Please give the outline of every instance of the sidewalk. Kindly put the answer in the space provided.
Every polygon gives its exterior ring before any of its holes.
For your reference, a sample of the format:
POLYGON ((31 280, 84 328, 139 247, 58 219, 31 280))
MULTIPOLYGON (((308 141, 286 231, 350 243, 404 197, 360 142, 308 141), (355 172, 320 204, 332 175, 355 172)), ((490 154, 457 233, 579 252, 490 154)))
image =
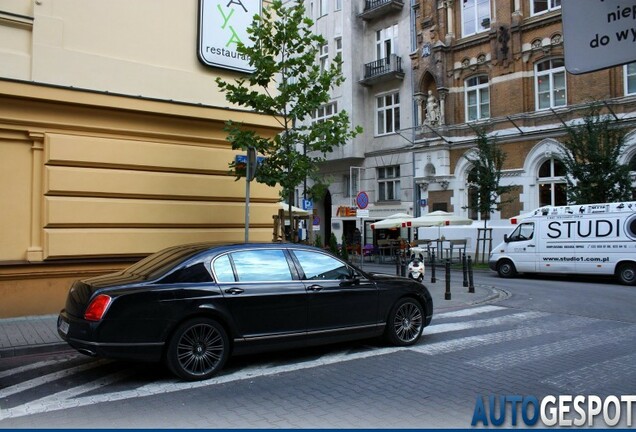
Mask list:
MULTIPOLYGON (((0 359, 10 357, 51 352, 66 350, 69 346, 57 335, 57 315, 45 315, 4 319, 0 319, 0 359)), ((431 276, 430 269, 427 265, 424 284, 429 290, 433 298, 434 312, 439 312, 451 309, 458 309, 474 305, 491 302, 501 298, 504 294, 490 287, 482 286, 475 286, 475 293, 468 293, 468 288, 463 286, 463 277, 461 272, 453 271, 451 275, 451 300, 445 300, 446 283, 444 269, 440 267, 436 268, 436 283, 431 283, 431 276)), ((397 267, 393 264, 363 263, 362 269, 367 272, 378 272, 395 275, 397 267)))

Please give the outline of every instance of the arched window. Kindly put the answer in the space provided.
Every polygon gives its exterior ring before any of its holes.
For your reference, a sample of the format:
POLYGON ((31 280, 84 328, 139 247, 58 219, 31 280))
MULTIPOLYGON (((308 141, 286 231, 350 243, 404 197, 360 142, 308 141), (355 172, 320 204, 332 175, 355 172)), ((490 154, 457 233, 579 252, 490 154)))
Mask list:
POLYGON ((468 173, 467 180, 467 203, 468 217, 473 220, 480 220, 480 214, 475 208, 478 202, 479 198, 479 190, 477 186, 478 182, 478 176, 476 168, 472 168, 468 173))
POLYGON ((542 163, 539 168, 538 173, 539 201, 539 206, 545 206, 550 205, 554 206, 567 205, 567 194, 566 196, 567 184, 565 178, 566 173, 565 166, 559 161, 555 159, 549 159, 542 163))

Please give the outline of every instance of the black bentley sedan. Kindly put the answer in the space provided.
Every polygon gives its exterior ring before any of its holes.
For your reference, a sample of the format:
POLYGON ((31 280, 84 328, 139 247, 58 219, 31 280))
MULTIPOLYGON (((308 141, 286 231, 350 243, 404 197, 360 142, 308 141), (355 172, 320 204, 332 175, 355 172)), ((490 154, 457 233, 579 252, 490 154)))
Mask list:
POLYGON ((164 361, 173 373, 185 380, 207 379, 219 371, 231 354, 306 346, 379 336, 383 336, 393 345, 406 346, 416 343, 432 317, 432 299, 426 287, 410 279, 381 274, 366 273, 318 248, 294 244, 217 244, 207 243, 172 247, 151 255, 121 272, 74 282, 69 292, 65 307, 58 317, 58 331, 62 338, 80 352, 92 356, 151 361, 164 361))

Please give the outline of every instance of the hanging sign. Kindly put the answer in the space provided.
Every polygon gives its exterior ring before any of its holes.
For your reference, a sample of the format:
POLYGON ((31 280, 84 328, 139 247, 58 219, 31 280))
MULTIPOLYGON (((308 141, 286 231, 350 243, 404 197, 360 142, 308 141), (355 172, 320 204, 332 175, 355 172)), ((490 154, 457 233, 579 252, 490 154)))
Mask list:
POLYGON ((249 66, 249 58, 237 52, 236 48, 239 42, 247 46, 251 44, 247 31, 252 23, 254 15, 261 15, 261 0, 199 0, 199 27, 198 56, 201 62, 205 65, 249 73, 253 72, 254 68, 249 66))

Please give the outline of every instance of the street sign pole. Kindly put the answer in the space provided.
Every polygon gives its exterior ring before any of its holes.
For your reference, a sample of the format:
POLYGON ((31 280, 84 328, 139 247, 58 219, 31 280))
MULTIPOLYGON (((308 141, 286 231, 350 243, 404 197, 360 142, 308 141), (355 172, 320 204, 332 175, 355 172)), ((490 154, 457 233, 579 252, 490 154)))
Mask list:
POLYGON ((250 147, 247 152, 246 165, 246 187, 245 210, 245 243, 249 242, 249 222, 250 216, 249 212, 250 200, 250 184, 255 175, 257 164, 256 152, 254 148, 250 147))

